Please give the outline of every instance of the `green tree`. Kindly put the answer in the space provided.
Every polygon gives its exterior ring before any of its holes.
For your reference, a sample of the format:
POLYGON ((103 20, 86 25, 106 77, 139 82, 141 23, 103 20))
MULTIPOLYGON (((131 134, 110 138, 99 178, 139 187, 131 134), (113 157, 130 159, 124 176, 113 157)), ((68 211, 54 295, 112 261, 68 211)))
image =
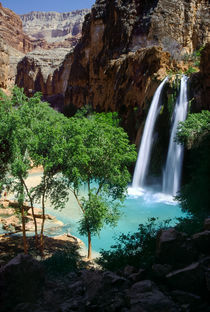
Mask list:
POLYGON ((184 210, 190 213, 194 216, 201 217, 205 217, 209 215, 210 211, 209 193, 210 165, 209 159, 210 147, 210 111, 202 111, 201 113, 189 114, 187 120, 181 123, 177 135, 177 139, 187 147, 189 156, 188 159, 188 175, 186 183, 182 186, 178 199, 181 203, 183 210, 184 210))
POLYGON ((0 116, 1 131, 0 132, 0 142, 4 143, 3 147, 6 154, 2 158, 2 177, 7 174, 7 179, 2 180, 2 184, 9 186, 14 194, 19 204, 19 208, 22 218, 22 222, 24 246, 25 252, 27 252, 27 247, 25 229, 25 218, 24 201, 30 201, 35 228, 35 235, 38 246, 38 236, 36 219, 34 213, 34 201, 42 203, 42 221, 40 237, 40 245, 42 254, 44 246, 43 238, 45 218, 45 202, 47 198, 50 198, 53 206, 61 208, 63 207, 67 193, 59 180, 58 174, 61 170, 62 156, 62 152, 65 145, 64 125, 67 120, 67 118, 50 108, 48 104, 44 103, 40 100, 41 94, 37 93, 32 98, 28 98, 23 94, 23 90, 16 87, 13 90, 11 97, 2 96, 2 103, 1 108, 5 113, 0 116), (41 183, 37 186, 33 188, 28 187, 26 181, 30 169, 37 166, 43 166, 43 173, 41 183), (9 152, 6 148, 9 147, 9 152))
MULTIPOLYGON (((12 154, 12 143, 11 145, 13 130, 15 129, 15 125, 12 120, 13 118, 11 114, 12 108, 12 104, 10 98, 3 93, 4 92, 0 90, 0 180, 2 181, 6 174, 8 169, 9 162, 11 158, 12 154)), ((0 191, 3 190, 1 186, 0 191)))
MULTIPOLYGON (((27 156, 27 141, 30 136, 28 131, 29 129, 25 127, 18 110, 16 104, 16 92, 21 93, 21 90, 14 89, 12 93, 11 97, 1 94, 1 108, 0 121, 1 129, 0 133, 1 149, 3 150, 2 169, 4 166, 4 173, 1 177, 1 182, 2 186, 12 189, 17 200, 18 204, 17 212, 19 212, 21 216, 23 237, 24 252, 27 253, 28 246, 27 245, 25 226, 25 210, 24 206, 25 192, 25 187, 26 185, 24 179, 26 178, 28 170, 30 167, 30 161, 27 156)), ((27 99, 25 98, 23 102, 27 99)))
POLYGON ((130 179, 130 175, 127 167, 136 160, 135 146, 129 144, 128 136, 121 127, 117 127, 118 121, 115 114, 94 114, 86 118, 81 116, 69 119, 69 134, 68 145, 64 159, 63 169, 63 173, 68 182, 69 188, 75 196, 83 214, 79 227, 80 233, 88 236, 88 258, 91 258, 91 235, 99 234, 104 224, 115 226, 120 215, 119 211, 119 207, 125 198, 127 186, 130 179), (87 192, 86 196, 82 196, 81 191, 81 186, 85 184, 87 187, 87 192))
POLYGON ((33 141, 28 146, 28 152, 35 167, 42 166, 43 170, 41 181, 37 186, 33 188, 33 196, 35 201, 41 204, 42 210, 42 221, 40 235, 40 246, 42 254, 44 253, 44 228, 45 220, 46 200, 49 199, 52 206, 57 209, 63 209, 68 198, 68 192, 62 178, 59 174, 61 172, 63 160, 63 155, 65 151, 66 143, 66 138, 65 125, 67 122, 67 118, 50 108, 47 103, 39 102, 33 102, 33 112, 34 116, 31 120, 31 130, 35 135, 33 141))

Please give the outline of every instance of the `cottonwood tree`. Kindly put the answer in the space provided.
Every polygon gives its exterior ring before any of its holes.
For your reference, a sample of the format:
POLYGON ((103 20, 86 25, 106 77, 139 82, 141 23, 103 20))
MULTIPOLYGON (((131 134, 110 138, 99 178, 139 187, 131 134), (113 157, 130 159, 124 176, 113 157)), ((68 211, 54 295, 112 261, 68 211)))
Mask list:
POLYGON ((118 126, 118 121, 115 114, 94 114, 88 118, 82 117, 70 118, 68 133, 69 133, 68 144, 64 155, 63 174, 67 179, 69 188, 74 195, 81 209, 83 217, 80 221, 79 232, 88 236, 88 258, 91 258, 91 235, 99 234, 105 223, 115 227, 120 215, 119 208, 125 197, 128 183, 130 180, 130 175, 127 167, 136 160, 136 154, 134 146, 129 144, 128 136, 122 128, 118 126), (87 192, 86 196, 82 196, 81 191, 81 186, 85 184, 87 187, 87 192))
POLYGON ((32 132, 36 134, 32 144, 28 148, 29 154, 34 166, 42 166, 43 170, 41 181, 33 190, 33 194, 35 201, 41 204, 42 212, 42 221, 40 235, 40 247, 43 256, 44 253, 44 229, 45 219, 46 201, 50 199, 50 204, 56 209, 62 209, 68 199, 68 192, 66 186, 63 182, 63 180, 60 175, 63 161, 63 155, 65 151, 66 143, 66 138, 65 125, 67 122, 67 118, 50 108, 47 103, 39 103, 39 105, 34 108, 37 114, 31 125, 32 132))
MULTIPOLYGON (((14 89, 12 93, 11 97, 1 94, 1 105, 0 123, 1 129, 0 133, 1 149, 3 150, 3 154, 2 165, 4 164, 4 175, 1 180, 2 186, 9 188, 12 190, 15 197, 17 199, 18 205, 16 212, 20 213, 21 217, 22 225, 23 238, 24 252, 27 253, 28 246, 27 245, 25 226, 25 208, 24 204, 25 196, 25 183, 24 179, 27 177, 30 166, 30 161, 26 154, 28 140, 31 136, 29 128, 25 126, 18 109, 17 110, 16 93, 20 95, 22 90, 14 89)), ((27 97, 23 96, 21 105, 24 105, 26 102, 26 98, 27 97)))
POLYGON ((24 201, 30 201, 35 228, 35 237, 38 246, 38 233, 36 220, 34 212, 34 202, 40 202, 42 206, 42 220, 40 236, 40 248, 43 255, 44 244, 43 239, 45 217, 45 201, 50 198, 53 206, 61 208, 63 207, 66 199, 67 193, 59 180, 58 174, 62 163, 62 151, 64 147, 65 138, 64 125, 67 118, 50 108, 47 103, 43 103, 40 99, 41 95, 37 93, 34 97, 28 98, 24 95, 22 90, 15 88, 11 97, 2 96, 2 106, 5 112, 0 118, 1 129, 0 134, 0 141, 5 144, 2 147, 6 154, 2 158, 2 174, 7 174, 7 179, 4 180, 4 185, 9 185, 19 204, 19 208, 22 218, 22 223, 24 246, 25 253, 27 253, 27 246, 25 228, 25 217, 26 213, 25 208, 24 201), (43 174, 40 184, 35 187, 31 188, 27 185, 26 180, 29 174, 29 170, 38 166, 43 166, 43 174), (7 152, 7 146, 11 149, 7 152))

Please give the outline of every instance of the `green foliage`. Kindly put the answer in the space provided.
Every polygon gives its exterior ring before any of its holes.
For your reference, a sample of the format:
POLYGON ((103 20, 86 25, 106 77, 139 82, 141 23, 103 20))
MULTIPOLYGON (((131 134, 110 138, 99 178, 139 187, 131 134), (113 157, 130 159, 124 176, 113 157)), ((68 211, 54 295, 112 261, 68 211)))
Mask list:
MULTIPOLYGON (((36 202, 41 203, 44 216, 46 199, 50 199, 51 205, 58 209, 63 208, 68 198, 69 188, 73 191, 83 212, 83 218, 80 223, 80 229, 82 233, 94 234, 99 233, 104 224, 110 224, 114 226, 119 217, 119 203, 125 198, 125 194, 130 175, 127 166, 136 160, 135 147, 130 145, 127 134, 119 126, 119 120, 116 113, 100 114, 92 113, 89 107, 77 113, 76 117, 69 119, 50 108, 48 104, 41 101, 41 93, 36 93, 31 99, 25 96, 22 89, 15 87, 12 91, 11 98, 1 94, 0 139, 1 146, 0 171, 2 178, 7 174, 6 179, 1 183, 10 187, 20 204, 29 199, 31 203, 36 202), (25 180, 27 178, 29 169, 38 166, 43 166, 43 172, 41 182, 35 187, 28 189, 25 180), (88 194, 86 198, 79 196, 81 184, 88 184, 88 194)), ((41 239, 43 238, 44 218, 43 219, 41 233, 41 239)))
POLYGON ((52 277, 62 276, 67 274, 71 272, 76 272, 81 269, 85 267, 85 265, 82 260, 81 257, 78 252, 78 247, 75 245, 71 245, 73 246, 63 249, 65 250, 55 252, 50 258, 48 258, 42 262, 48 275, 52 277))
MULTIPOLYGON (((68 193, 58 174, 61 170, 66 139, 65 124, 68 120, 61 114, 50 108, 48 104, 41 101, 41 93, 36 93, 32 98, 27 98, 24 94, 22 89, 15 87, 12 91, 11 97, 1 96, 1 109, 4 113, 0 115, 0 141, 3 152, 0 158, 0 164, 2 163, 1 173, 2 177, 1 186, 10 188, 21 209, 24 201, 29 201, 32 207, 35 201, 42 204, 43 216, 45 212, 45 202, 47 198, 51 200, 51 205, 57 208, 63 208, 67 199, 68 193), (41 165, 44 171, 40 184, 33 188, 29 188, 25 181, 28 176, 29 169, 41 165)), ((44 229, 44 217, 42 220, 41 237, 44 229)), ((36 222, 34 217, 34 224, 36 222)))
POLYGON ((120 201, 124 200, 128 183, 130 180, 130 174, 127 167, 136 160, 136 154, 135 147, 129 144, 128 136, 122 128, 118 127, 119 121, 116 114, 109 113, 107 114, 103 113, 101 114, 94 114, 88 117, 72 118, 69 121, 68 134, 69 132, 68 142, 63 164, 63 174, 67 179, 70 189, 76 197, 83 213, 83 218, 80 223, 80 231, 89 235, 99 233, 104 223, 114 225, 116 220, 120 217, 117 207, 120 201), (88 188, 88 194, 86 198, 81 198, 80 190, 82 184, 86 184, 88 188))
POLYGON ((189 75, 195 72, 197 72, 197 69, 192 66, 190 66, 184 73, 185 75, 189 75))
POLYGON ((79 230, 81 235, 88 235, 89 231, 92 235, 99 234, 105 223, 115 227, 120 216, 119 209, 118 211, 119 206, 118 203, 112 202, 108 200, 106 194, 104 196, 100 196, 95 194, 91 192, 88 197, 88 199, 83 198, 82 201, 82 207, 84 210, 83 218, 80 220, 79 225, 80 223, 79 230))
POLYGON ((175 227, 177 231, 182 232, 183 232, 189 235, 194 235, 192 234, 198 233, 202 231, 203 231, 203 225, 204 221, 203 218, 196 217, 194 216, 190 216, 192 217, 178 218, 177 219, 178 223, 177 223, 176 227, 175 227))
POLYGON ((183 60, 186 62, 192 62, 193 64, 193 66, 198 67, 199 67, 200 63, 200 61, 201 53, 204 48, 204 46, 203 46, 198 50, 194 51, 193 53, 189 54, 186 53, 183 57, 183 60))
POLYGON ((109 270, 114 271, 121 269, 127 265, 131 265, 135 267, 148 268, 153 264, 155 259, 156 241, 156 237, 159 230, 169 227, 170 219, 160 223, 157 218, 150 218, 146 224, 140 224, 139 227, 138 232, 135 233, 123 234, 117 239, 117 244, 112 246, 110 250, 107 251, 103 250, 100 251, 101 257, 97 259, 97 263, 101 265, 105 269, 109 270))
POLYGON ((186 121, 180 124, 178 133, 177 134, 177 138, 180 142, 185 144, 188 148, 189 159, 188 178, 185 184, 183 185, 177 198, 180 202, 184 211, 190 212, 193 216, 204 217, 208 216, 210 212, 209 187, 210 183, 210 174, 209 176, 210 168, 209 156, 210 150, 210 111, 202 111, 201 113, 193 114, 189 114, 189 115, 186 121))
POLYGON ((178 128, 177 137, 177 138, 181 143, 185 143, 186 145, 189 149, 193 147, 198 147, 201 142, 208 134, 210 130, 210 111, 205 110, 200 113, 193 114, 189 114, 187 119, 185 122, 181 122, 178 128))

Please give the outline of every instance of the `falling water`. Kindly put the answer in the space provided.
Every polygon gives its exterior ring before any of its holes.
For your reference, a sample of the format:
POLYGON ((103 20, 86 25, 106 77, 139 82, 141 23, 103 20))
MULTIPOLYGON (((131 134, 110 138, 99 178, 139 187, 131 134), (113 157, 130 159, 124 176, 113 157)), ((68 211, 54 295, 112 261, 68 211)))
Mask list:
POLYGON ((185 120, 187 115, 187 109, 188 105, 187 96, 187 83, 188 77, 183 76, 181 80, 180 94, 178 98, 176 103, 175 108, 173 115, 173 121, 168 152, 167 157, 166 165, 163 176, 163 187, 162 189, 163 193, 168 194, 175 196, 178 191, 180 186, 182 167, 184 152, 183 146, 174 141, 176 136, 177 128, 179 122, 185 120))
POLYGON ((135 188, 142 187, 147 173, 149 163, 151 154, 151 149, 153 141, 153 135, 155 123, 160 110, 159 99, 160 101, 161 92, 165 84, 168 79, 168 77, 167 76, 157 89, 154 95, 149 111, 146 121, 144 129, 141 143, 135 169, 134 174, 132 185, 132 188, 135 188))

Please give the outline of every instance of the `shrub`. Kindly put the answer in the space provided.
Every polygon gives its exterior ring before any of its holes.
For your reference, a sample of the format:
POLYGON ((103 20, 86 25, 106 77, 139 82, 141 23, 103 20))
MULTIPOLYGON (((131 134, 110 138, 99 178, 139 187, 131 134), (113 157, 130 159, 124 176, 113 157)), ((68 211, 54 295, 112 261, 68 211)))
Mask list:
POLYGON ((64 249, 64 250, 56 252, 49 258, 43 261, 44 266, 46 271, 48 275, 53 276, 64 275, 70 272, 75 272, 84 267, 84 264, 78 252, 78 247, 73 245, 70 249, 70 247, 64 249))
POLYGON ((135 267, 139 267, 147 269, 151 266, 155 259, 156 242, 156 238, 158 231, 162 228, 167 228, 171 220, 167 220, 163 222, 156 222, 159 220, 156 218, 150 218, 146 224, 139 224, 138 232, 134 233, 122 234, 117 238, 117 244, 111 247, 111 249, 107 251, 102 249, 100 252, 101 253, 101 257, 97 259, 97 263, 101 265, 105 269, 109 270, 114 271, 121 269, 127 265, 131 265, 135 267))

